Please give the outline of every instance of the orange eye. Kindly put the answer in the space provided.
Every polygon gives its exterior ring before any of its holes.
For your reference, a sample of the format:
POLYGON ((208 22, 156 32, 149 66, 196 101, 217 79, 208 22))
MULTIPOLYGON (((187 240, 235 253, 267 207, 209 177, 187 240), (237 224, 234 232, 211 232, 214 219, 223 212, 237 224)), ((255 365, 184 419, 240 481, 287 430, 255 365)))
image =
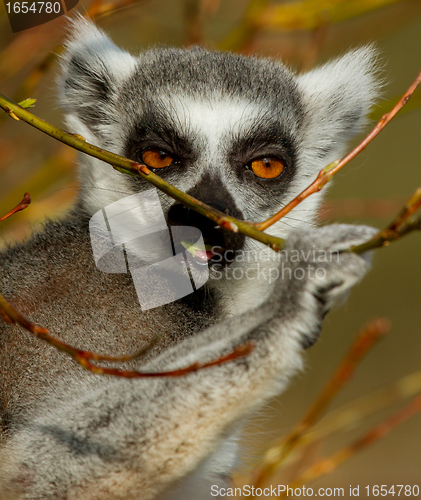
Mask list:
POLYGON ((162 150, 156 149, 150 149, 143 152, 142 156, 142 160, 148 167, 155 168, 164 168, 172 164, 174 160, 172 156, 171 156, 166 152, 162 150))
POLYGON ((251 168, 255 175, 261 178, 268 179, 276 178, 283 172, 284 168, 284 163, 277 158, 269 157, 267 158, 260 158, 255 160, 251 162, 251 168))

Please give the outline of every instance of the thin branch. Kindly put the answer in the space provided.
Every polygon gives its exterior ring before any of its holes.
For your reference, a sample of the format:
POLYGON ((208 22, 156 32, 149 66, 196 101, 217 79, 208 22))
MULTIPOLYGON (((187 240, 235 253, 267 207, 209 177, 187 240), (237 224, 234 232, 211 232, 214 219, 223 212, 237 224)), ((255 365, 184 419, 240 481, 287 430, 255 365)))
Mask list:
POLYGON ((389 113, 386 113, 380 120, 373 129, 354 149, 341 160, 336 160, 321 170, 314 182, 283 208, 279 212, 263 222, 255 224, 255 227, 263 231, 278 221, 309 196, 319 191, 330 181, 332 177, 364 149, 394 117, 405 105, 421 82, 421 71, 402 97, 389 113))
POLYGON ((130 361, 141 356, 151 349, 156 343, 158 339, 154 339, 151 344, 134 355, 118 357, 104 356, 87 351, 79 350, 58 339, 54 338, 47 329, 44 328, 31 322, 9 304, 4 297, 0 294, 0 310, 4 318, 11 323, 17 323, 33 334, 61 351, 65 352, 75 359, 79 363, 83 365, 82 360, 106 361, 111 362, 121 362, 130 361))
POLYGON ((4 221, 15 213, 22 210, 26 209, 27 207, 31 202, 31 198, 29 194, 30 193, 25 193, 23 198, 22 201, 6 214, 0 218, 0 222, 4 221))
POLYGON ((92 364, 89 360, 96 361, 121 362, 130 361, 143 355, 153 347, 158 340, 158 336, 145 348, 133 355, 119 357, 115 357, 100 355, 89 351, 79 350, 64 342, 52 336, 48 330, 31 322, 11 306, 0 293, 0 313, 9 323, 17 323, 30 332, 36 337, 51 345, 60 351, 64 352, 74 359, 78 364, 89 371, 97 374, 114 376, 128 378, 175 377, 182 376, 188 373, 218 365, 246 356, 253 350, 254 346, 251 342, 238 346, 229 354, 206 363, 195 363, 184 368, 169 371, 159 372, 148 372, 130 371, 118 369, 101 367, 92 364))
POLYGON ((390 322, 384 318, 373 321, 369 324, 359 333, 345 356, 335 372, 328 382, 325 387, 302 419, 281 443, 269 449, 253 473, 254 479, 253 484, 257 487, 261 487, 266 481, 282 464, 286 458, 301 442, 306 432, 310 429, 323 413, 330 402, 337 394, 342 387, 349 381, 358 365, 367 353, 390 329, 390 322))
POLYGON ((344 429, 354 428, 361 423, 364 418, 386 408, 403 400, 421 393, 421 369, 397 380, 390 384, 377 390, 356 399, 326 414, 311 431, 306 437, 306 442, 319 441, 327 436, 344 429))
POLYGON ((411 219, 396 231, 387 231, 389 230, 382 231, 376 235, 369 241, 360 245, 352 247, 347 251, 351 252, 356 253, 361 253, 388 245, 392 242, 397 240, 410 233, 417 230, 421 230, 421 215, 420 217, 411 219))
POLYGON ((301 452, 289 456, 282 465, 291 467, 292 465, 297 470, 302 470, 300 464, 306 456, 306 450, 319 446, 323 439, 341 431, 344 432, 351 429, 355 429, 364 419, 371 415, 391 406, 396 403, 411 397, 416 396, 421 393, 421 371, 417 371, 400 379, 385 387, 367 394, 340 407, 326 414, 302 439, 297 448, 301 452))
POLYGON ((253 223, 242 221, 222 213, 184 193, 161 178, 150 170, 146 166, 100 148, 87 142, 80 135, 68 133, 46 122, 20 106, 2 94, 0 94, 0 105, 8 114, 12 113, 18 118, 50 136, 76 149, 111 165, 120 172, 131 175, 138 175, 171 197, 210 219, 222 228, 249 236, 269 246, 274 250, 282 250, 284 242, 282 239, 268 235, 255 228, 253 223))
POLYGON ((421 396, 418 396, 402 409, 391 416, 348 446, 325 459, 319 461, 308 469, 289 486, 293 489, 300 485, 309 483, 322 476, 330 473, 334 470, 341 464, 368 446, 374 443, 388 434, 399 425, 408 420, 416 414, 421 411, 421 396))
POLYGON ((395 241, 415 230, 421 230, 421 217, 409 219, 417 210, 421 208, 421 186, 414 193, 395 218, 386 228, 375 235, 368 241, 362 244, 354 246, 347 250, 347 251, 355 253, 361 253, 388 245, 393 241, 395 241))
MULTIPOLYGON (((377 106, 370 112, 369 117, 370 121, 377 122, 396 102, 399 98, 399 96, 393 96, 392 98, 379 102, 377 106)), ((400 112, 400 116, 421 106, 421 91, 413 94, 410 100, 400 112)))
POLYGON ((419 187, 414 193, 411 197, 406 203, 400 212, 391 224, 387 228, 388 231, 395 231, 405 223, 421 206, 421 187, 419 187))

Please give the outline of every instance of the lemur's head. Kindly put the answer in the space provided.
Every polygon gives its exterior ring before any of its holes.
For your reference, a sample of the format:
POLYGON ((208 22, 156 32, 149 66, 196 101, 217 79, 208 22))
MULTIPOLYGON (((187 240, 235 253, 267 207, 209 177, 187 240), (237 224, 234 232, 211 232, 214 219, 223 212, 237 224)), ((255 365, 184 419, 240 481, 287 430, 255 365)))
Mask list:
MULTIPOLYGON (((278 61, 254 58, 225 52, 215 52, 196 47, 188 49, 164 48, 149 50, 135 57, 120 49, 91 23, 79 18, 74 24, 73 32, 62 60, 63 71, 59 81, 60 98, 70 131, 83 135, 88 141, 148 165, 155 172, 180 189, 221 211, 241 219, 259 221, 266 219, 293 198, 313 180, 319 170, 343 154, 346 141, 361 129, 376 92, 373 70, 375 55, 372 48, 366 47, 348 53, 341 58, 303 75, 295 75, 278 61)), ((80 171, 82 201, 92 215, 110 203, 151 187, 146 181, 118 173, 102 162, 84 156, 80 171)), ((272 252, 254 241, 232 233, 218 231, 211 222, 161 194, 161 202, 169 224, 193 225, 201 230, 206 242, 237 252, 224 260, 218 254, 213 258, 232 272, 251 263, 234 257, 239 253, 253 255, 254 261, 265 261, 257 255, 272 252)), ((290 229, 313 222, 321 197, 315 194, 270 229, 270 233, 284 238, 290 229)))

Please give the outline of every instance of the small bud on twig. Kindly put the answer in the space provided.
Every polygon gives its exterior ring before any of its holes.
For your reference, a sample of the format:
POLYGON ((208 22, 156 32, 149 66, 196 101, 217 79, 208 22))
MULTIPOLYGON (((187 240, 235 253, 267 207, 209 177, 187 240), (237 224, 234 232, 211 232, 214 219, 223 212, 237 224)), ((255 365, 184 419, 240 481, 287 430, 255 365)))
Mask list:
POLYGON ((27 207, 31 202, 31 198, 29 194, 30 193, 25 193, 24 197, 21 202, 6 214, 2 217, 0 218, 0 222, 4 221, 6 219, 15 213, 22 210, 26 209, 27 207))

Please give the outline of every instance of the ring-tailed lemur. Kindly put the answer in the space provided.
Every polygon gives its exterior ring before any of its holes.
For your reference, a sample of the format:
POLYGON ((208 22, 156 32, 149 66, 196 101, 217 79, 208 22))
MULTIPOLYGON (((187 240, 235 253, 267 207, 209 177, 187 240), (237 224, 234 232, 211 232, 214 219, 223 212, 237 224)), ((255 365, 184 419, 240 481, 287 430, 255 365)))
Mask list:
MULTIPOLYGON (((151 189, 144 180, 123 175, 97 160, 85 156, 80 159, 81 190, 76 207, 63 222, 50 222, 28 242, 11 247, 1 255, 0 289, 17 309, 76 347, 116 355, 136 351, 159 333, 162 339, 144 359, 126 365, 148 371, 162 371, 219 358, 251 340, 255 349, 246 357, 180 377, 132 380, 95 376, 53 348, 37 340, 17 326, 1 324, 0 365, 0 495, 2 499, 194 500, 215 498, 210 486, 224 484, 236 462, 236 437, 241 421, 270 398, 283 390, 290 376, 300 369, 302 351, 317 339, 325 312, 367 272, 367 258, 337 251, 369 239, 372 228, 340 225, 312 228, 321 195, 312 196, 268 232, 287 239, 286 249, 275 263, 273 251, 241 235, 219 230, 213 224, 160 193, 159 197, 168 224, 199 227, 206 243, 220 248, 206 255, 210 269, 209 282, 190 295, 152 310, 141 311, 130 274, 104 273, 95 266, 88 226, 92 216, 119 199, 151 189), (328 259, 318 259, 322 251, 333 257, 328 259), (274 281, 272 269, 283 270, 274 281)), ((264 220, 305 188, 320 169, 343 153, 345 141, 361 129, 377 89, 373 75, 374 56, 371 48, 358 49, 314 71, 296 76, 279 62, 195 48, 185 49, 165 48, 146 51, 136 58, 118 48, 91 23, 78 19, 63 58, 59 89, 69 129, 91 142, 146 164, 180 189, 232 216, 248 220, 264 220)))

